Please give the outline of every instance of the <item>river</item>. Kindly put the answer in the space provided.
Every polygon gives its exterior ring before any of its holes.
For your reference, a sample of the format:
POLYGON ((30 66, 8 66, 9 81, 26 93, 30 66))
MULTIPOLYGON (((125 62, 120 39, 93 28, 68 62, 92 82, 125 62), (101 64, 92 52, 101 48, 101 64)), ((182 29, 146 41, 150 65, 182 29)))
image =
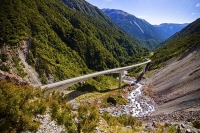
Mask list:
MULTIPOLYGON (((138 87, 137 88, 132 90, 131 92, 127 94, 127 98, 129 101, 130 102, 126 105, 119 105, 106 108, 100 108, 100 113, 104 113, 102 112, 106 111, 114 116, 119 116, 123 114, 127 114, 128 115, 130 114, 135 117, 140 117, 145 116, 155 111, 155 106, 153 99, 148 97, 143 94, 142 89, 143 85, 139 83, 137 83, 134 85, 138 87)), ((133 81, 124 79, 124 82, 129 82, 127 83, 135 82, 133 81)))

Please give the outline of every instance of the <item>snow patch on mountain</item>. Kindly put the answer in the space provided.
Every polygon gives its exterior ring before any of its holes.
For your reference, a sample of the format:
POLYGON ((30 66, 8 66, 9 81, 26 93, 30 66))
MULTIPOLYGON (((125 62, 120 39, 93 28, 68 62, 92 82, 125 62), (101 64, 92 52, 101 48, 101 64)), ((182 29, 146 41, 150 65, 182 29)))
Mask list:
POLYGON ((140 29, 143 34, 144 34, 144 32, 140 26, 139 27, 139 23, 138 25, 134 20, 135 25, 137 25, 139 29, 140 29))

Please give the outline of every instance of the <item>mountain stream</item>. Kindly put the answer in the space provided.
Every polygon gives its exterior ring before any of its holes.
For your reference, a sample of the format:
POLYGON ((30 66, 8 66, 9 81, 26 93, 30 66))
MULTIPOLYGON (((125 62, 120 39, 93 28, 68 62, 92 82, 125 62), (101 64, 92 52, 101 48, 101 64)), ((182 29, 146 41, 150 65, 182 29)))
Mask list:
MULTIPOLYGON (((130 114, 135 117, 140 117, 148 115, 154 111, 155 111, 155 105, 153 99, 144 95, 142 91, 142 89, 143 85, 139 83, 136 83, 137 88, 133 90, 129 93, 127 94, 127 98, 129 101, 130 102, 126 105, 118 105, 106 108, 101 108, 99 109, 100 113, 104 113, 102 112, 106 111, 114 116, 119 116, 123 114, 129 115, 130 114)), ((132 83, 133 81, 128 80, 124 80, 124 82, 127 82, 132 83)))

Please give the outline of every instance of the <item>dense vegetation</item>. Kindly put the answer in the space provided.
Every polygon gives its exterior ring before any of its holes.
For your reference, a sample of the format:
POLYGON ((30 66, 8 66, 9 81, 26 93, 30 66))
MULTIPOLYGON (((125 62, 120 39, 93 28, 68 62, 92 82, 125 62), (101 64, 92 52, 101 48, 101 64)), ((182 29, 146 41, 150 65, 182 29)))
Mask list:
POLYGON ((154 53, 153 57, 152 55, 151 69, 155 69, 161 67, 163 63, 172 58, 173 57, 178 57, 180 58, 183 54, 187 52, 197 44, 200 43, 200 19, 197 19, 197 20, 190 24, 182 30, 174 35, 163 43, 161 45, 154 53))
POLYGON ((108 114, 107 112, 102 115, 99 114, 97 106, 93 105, 84 104, 79 106, 75 114, 71 105, 67 103, 67 96, 62 93, 56 92, 47 93, 39 88, 35 89, 27 85, 23 86, 18 85, 14 83, 5 81, 0 81, 0 120, 1 118, 0 125, 0 131, 4 133, 4 132, 8 132, 33 131, 37 131, 40 125, 40 121, 35 119, 38 114, 43 114, 50 113, 51 119, 56 121, 58 125, 64 125, 67 132, 71 133, 82 132, 93 132, 98 125, 101 116, 107 121, 110 126, 117 126, 115 125, 124 126, 130 126, 135 127, 139 123, 141 127, 141 122, 138 123, 136 119, 131 116, 122 115, 118 118, 108 114))
POLYGON ((1 118, 0 125, 0 131, 3 132, 13 132, 28 131, 26 130, 33 131, 37 131, 38 127, 39 127, 40 123, 39 121, 33 121, 33 120, 37 114, 43 114, 46 110, 46 105, 45 100, 43 97, 43 91, 42 91, 38 89, 34 89, 28 86, 23 86, 16 85, 13 83, 8 82, 4 81, 0 81, 0 120, 1 118))
POLYGON ((107 23, 111 26, 118 28, 116 24, 112 22, 112 21, 108 16, 104 15, 104 13, 98 8, 92 5, 84 0, 62 0, 67 6, 71 8, 81 12, 90 16, 92 16, 96 18, 101 19, 101 20, 106 22, 107 23))
MULTIPOLYGON (((1 49, 6 46, 10 46, 11 50, 15 49, 24 44, 22 41, 30 42, 28 44, 30 48, 26 60, 31 66, 35 68, 39 75, 42 82, 46 83, 50 77, 54 76, 54 81, 58 81, 64 79, 80 75, 94 71, 98 71, 106 69, 113 68, 125 65, 127 61, 134 63, 133 57, 137 54, 137 59, 148 55, 148 49, 137 46, 141 41, 133 37, 132 37, 119 28, 105 15, 101 11, 95 7, 82 0, 80 1, 72 1, 72 2, 65 0, 61 1, 57 0, 45 0, 41 1, 37 0, 29 0, 25 1, 21 0, 14 1, 10 0, 3 0, 0 4, 0 45, 1 49), (71 7, 69 3, 72 3, 71 7)), ((5 53, 1 51, 0 69, 3 70, 9 71, 10 68, 3 63, 10 59, 5 60, 2 58, 6 56, 10 53, 5 53)), ((19 76, 25 76, 27 73, 20 72, 19 76)), ((22 71, 22 68, 18 69, 22 71)))
POLYGON ((90 108, 86 106, 80 106, 78 110, 78 116, 72 112, 72 106, 67 103, 67 97, 63 93, 55 92, 49 93, 45 96, 44 94, 45 90, 38 89, 34 89, 29 86, 23 86, 17 85, 11 82, 1 81, 0 84, 0 120, 1 118, 0 127, 0 132, 8 132, 33 131, 37 131, 40 125, 40 121, 33 120, 38 114, 42 114, 47 113, 47 110, 50 110, 50 114, 52 119, 56 121, 60 125, 65 125, 67 132, 71 132, 82 131, 93 131, 97 124, 98 118, 99 117, 97 108, 94 106, 90 108), (79 120, 77 124, 74 120, 77 116, 79 120), (91 113, 88 115, 88 111, 91 113))

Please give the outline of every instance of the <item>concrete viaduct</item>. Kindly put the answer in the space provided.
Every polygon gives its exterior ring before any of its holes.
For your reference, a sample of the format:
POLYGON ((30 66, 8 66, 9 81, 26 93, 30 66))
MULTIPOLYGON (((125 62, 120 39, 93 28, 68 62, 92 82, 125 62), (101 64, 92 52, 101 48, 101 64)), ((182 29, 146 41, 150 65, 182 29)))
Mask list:
POLYGON ((150 60, 137 64, 129 66, 123 67, 112 69, 107 70, 93 73, 77 77, 61 81, 46 85, 40 87, 43 88, 54 89, 59 90, 63 90, 75 84, 85 80, 86 79, 99 76, 100 75, 115 73, 119 73, 119 88, 121 88, 122 82, 122 73, 127 70, 135 67, 147 64, 144 70, 144 73, 147 69, 148 65, 151 61, 152 60, 150 60))

